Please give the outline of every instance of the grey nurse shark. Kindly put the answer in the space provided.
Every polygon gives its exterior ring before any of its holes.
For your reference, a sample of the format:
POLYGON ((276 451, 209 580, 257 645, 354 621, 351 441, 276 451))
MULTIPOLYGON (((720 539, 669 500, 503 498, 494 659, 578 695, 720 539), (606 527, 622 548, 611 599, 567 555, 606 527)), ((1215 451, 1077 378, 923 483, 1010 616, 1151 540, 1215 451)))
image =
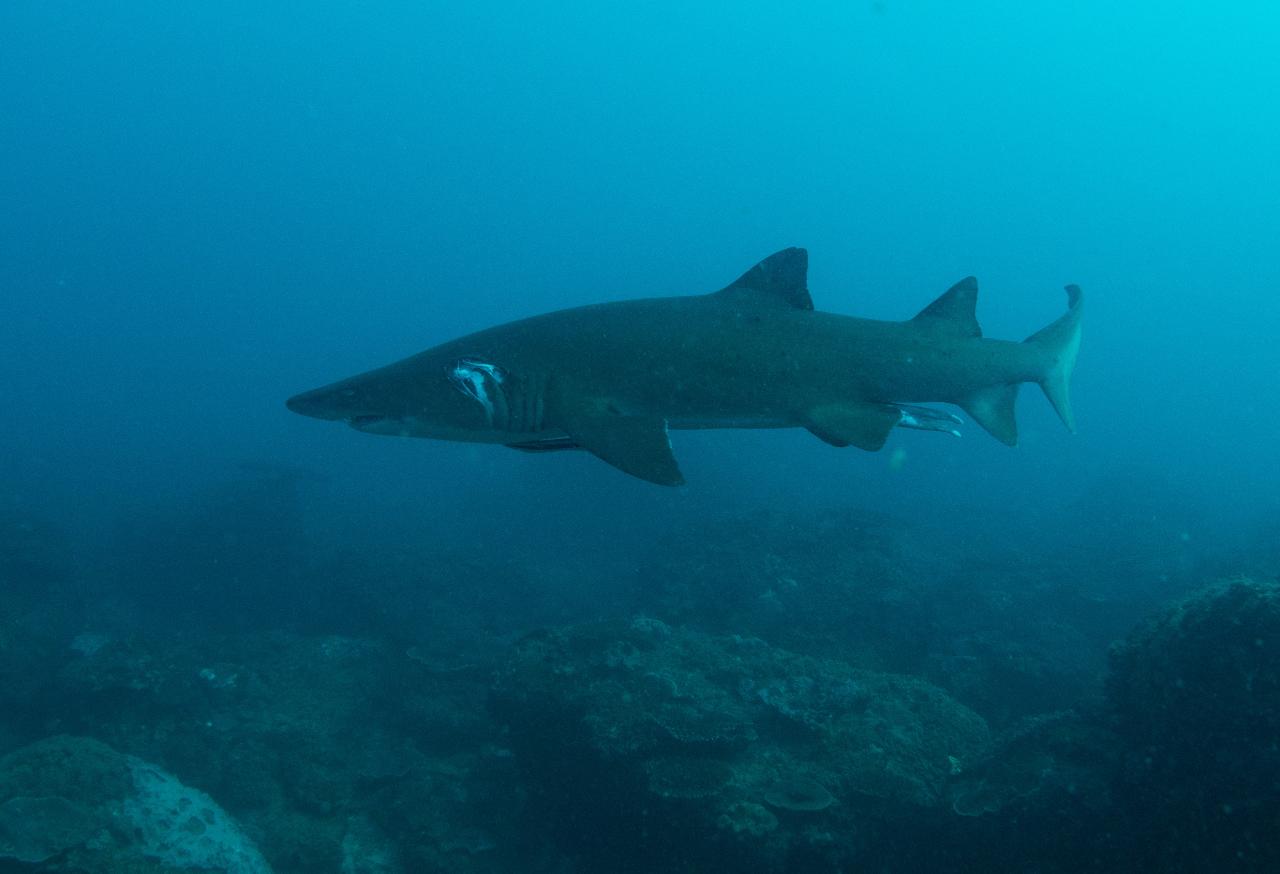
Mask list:
POLYGON ((684 483, 668 437, 668 429, 804 427, 829 444, 879 451, 895 427, 958 433, 959 417, 921 403, 955 404, 1002 443, 1016 444, 1015 399, 1021 382, 1038 383, 1067 427, 1075 431, 1068 388, 1080 341, 1083 296, 1077 286, 1067 286, 1068 311, 1024 342, 984 339, 975 316, 977 285, 972 277, 960 281, 907 322, 877 321, 815 311, 806 284, 807 252, 793 247, 768 257, 724 289, 705 295, 631 300, 578 307, 504 324, 448 342, 397 362, 290 398, 287 407, 306 416, 341 421, 367 433, 498 444, 529 451, 582 449, 629 474, 662 485, 684 483))

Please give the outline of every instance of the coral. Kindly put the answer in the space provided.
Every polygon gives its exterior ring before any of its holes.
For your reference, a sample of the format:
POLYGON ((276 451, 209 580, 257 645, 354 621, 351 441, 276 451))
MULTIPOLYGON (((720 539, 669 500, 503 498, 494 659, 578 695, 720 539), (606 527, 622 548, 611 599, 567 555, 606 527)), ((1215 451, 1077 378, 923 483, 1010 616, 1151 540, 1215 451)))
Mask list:
POLYGON ((836 803, 836 798, 821 783, 807 778, 791 778, 778 781, 764 793, 764 800, 772 807, 789 811, 806 812, 814 812, 823 810, 836 803))
POLYGON ((716 824, 719 828, 735 833, 757 838, 763 837, 777 829, 779 825, 777 817, 762 805, 751 802, 740 801, 732 804, 717 817, 716 824))

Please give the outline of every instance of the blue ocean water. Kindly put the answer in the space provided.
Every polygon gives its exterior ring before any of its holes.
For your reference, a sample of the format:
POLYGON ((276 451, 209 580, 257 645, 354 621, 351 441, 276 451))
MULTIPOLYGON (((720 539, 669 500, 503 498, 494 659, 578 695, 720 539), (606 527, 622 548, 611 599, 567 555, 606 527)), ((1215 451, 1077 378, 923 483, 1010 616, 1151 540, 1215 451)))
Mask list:
MULTIPOLYGON (((573 2, 76 3, 11 0, 0 7, 0 525, 1 754, 67 733, 162 766, 240 819, 274 870, 850 870, 858 857, 891 870, 990 870, 1020 861, 1039 870, 1172 870, 1154 846, 1198 823, 1204 840, 1178 847, 1185 870, 1267 870, 1280 848, 1258 825, 1277 812, 1275 577, 1280 571, 1278 300, 1280 15, 1268 4, 939 2, 608 4, 573 2), (784 246, 807 247, 816 308, 876 319, 908 319, 962 276, 977 275, 985 336, 1021 340, 1062 313, 1068 282, 1084 288, 1088 309, 1072 393, 1080 433, 1070 435, 1032 387, 1019 398, 1020 446, 1010 450, 969 423, 960 439, 899 430, 880 454, 828 447, 803 430, 676 432, 671 438, 689 485, 667 490, 626 476, 581 452, 528 455, 490 446, 377 437, 290 414, 286 397, 491 325, 580 304, 713 291, 784 246), (925 683, 987 726, 900 750, 839 721, 903 696, 905 683, 925 683), (1152 715, 1155 676, 1178 674, 1179 689, 1247 687, 1225 728, 1152 715), (859 749, 887 748, 918 788, 870 788, 793 737, 835 732, 859 749), (614 724, 617 749, 590 733, 571 742, 596 751, 584 764, 540 733, 535 688, 566 723, 614 724), (1053 747, 1069 807, 1008 775, 1053 747), (583 807, 557 795, 542 762, 578 761, 583 807), (1222 749, 1217 765, 1170 766, 1197 731, 1222 749), (1037 824, 1007 859, 980 851, 1012 820, 1037 824), (640 714, 627 713, 600 688, 555 679, 612 672, 640 714), (597 811, 654 809, 651 823, 633 833, 597 811), (1198 680, 1169 668, 1241 649, 1198 680), (902 844, 942 846, 942 857, 883 862, 902 844), (753 757, 769 746, 804 764, 774 774, 753 757), (224 777, 244 763, 273 779, 250 787, 224 777), (686 713, 688 685, 724 707, 686 713), (1146 784, 1117 763, 1156 761, 1146 784), (574 823, 593 809, 594 844, 574 823), (736 650, 748 638, 786 654, 736 650), (341 748, 369 758, 336 767, 341 748), (881 830, 853 833, 846 815, 881 830)), ((20 853, 11 820, 31 823, 22 840, 93 831, 64 805, 13 801, 75 792, 7 783, 0 763, 0 862, 21 870, 112 870, 81 841, 20 853)))

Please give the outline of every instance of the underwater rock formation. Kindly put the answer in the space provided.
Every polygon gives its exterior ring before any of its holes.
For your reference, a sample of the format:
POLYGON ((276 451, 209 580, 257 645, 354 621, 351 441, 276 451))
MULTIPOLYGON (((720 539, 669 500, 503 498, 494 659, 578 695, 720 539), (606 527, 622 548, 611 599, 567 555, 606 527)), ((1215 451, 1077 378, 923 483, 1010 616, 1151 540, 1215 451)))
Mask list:
POLYGON ((634 602, 640 611, 673 624, 687 624, 718 633, 749 634, 796 653, 835 658, 863 668, 916 675, 940 687, 1000 728, 1031 715, 1065 709, 1100 684, 1108 643, 1132 624, 1140 612, 1107 626, 1097 603, 1082 592, 1078 574, 1069 567, 1050 568, 1012 552, 964 540, 954 532, 901 522, 880 513, 848 508, 728 519, 672 534, 638 577, 634 602))
POLYGON ((997 738, 985 757, 958 770, 950 788, 952 810, 962 816, 973 817, 1002 813, 1025 818, 1029 811, 1069 805, 1105 810, 1111 802, 1109 785, 1119 758, 1119 743, 1115 735, 1082 713, 1066 711, 1028 720, 997 738))
POLYGON ((1081 652, 1115 636, 1131 605, 1084 598, 1070 588, 1068 569, 998 559, 979 566, 946 546, 908 561, 912 536, 884 520, 851 512, 732 527, 673 558, 651 601, 690 628, 648 617, 581 624, 552 605, 564 588, 531 595, 529 579, 505 565, 451 563, 447 576, 481 580, 475 587, 415 589, 417 575, 369 594, 397 619, 354 634, 133 628, 109 607, 61 611, 60 602, 11 604, 16 621, 0 625, 0 752, 19 750, 0 762, 0 871, 161 874, 196 860, 184 848, 199 825, 216 847, 239 827, 277 874, 340 871, 356 874, 568 874, 572 872, 815 874, 865 870, 903 872, 1280 870, 1280 764, 1275 745, 1280 733, 1280 584, 1242 579, 1213 586, 1144 623, 1114 650, 1105 698, 1081 652), (193 785, 217 799, 215 822, 174 815, 206 805, 193 785), (102 743, 62 737, 19 748, 53 732, 92 736, 102 743), (559 626, 515 640, 515 628, 559 626), (150 787, 152 802, 126 802, 150 787))
MULTIPOLYGON (((1134 745, 1211 757, 1219 763, 1232 748, 1244 753, 1251 741, 1272 745, 1280 728, 1280 582, 1241 579, 1216 584, 1178 603, 1144 624, 1113 650, 1108 692, 1126 738, 1134 745)), ((1250 771, 1258 764, 1251 755, 1250 771)))
POLYGON ((876 822, 902 824, 946 814, 946 784, 956 763, 976 757, 987 741, 986 722, 936 688, 914 678, 853 669, 841 663, 795 655, 751 638, 706 636, 642 617, 628 624, 606 622, 535 634, 519 643, 492 690, 494 712, 511 727, 510 739, 550 828, 572 828, 565 841, 582 850, 585 832, 599 854, 594 864, 633 864, 642 859, 660 871, 664 859, 704 859, 722 866, 730 859, 737 870, 774 870, 808 861, 825 867, 868 857, 877 838, 876 822))
POLYGON ((1280 870, 1280 750, 1280 658, 1280 583, 1240 579, 1212 585, 1150 618, 1113 649, 1105 700, 1029 721, 997 738, 987 756, 964 767, 951 783, 952 809, 959 815, 946 840, 977 870, 1079 871, 1077 860, 1089 860, 1095 870, 1183 872, 1280 870))
POLYGON ((1197 859, 1198 870, 1280 870, 1280 744, 1280 582, 1239 579, 1216 584, 1176 604, 1142 626, 1114 649, 1107 694, 1128 753, 1116 790, 1138 842, 1146 835, 1154 863, 1163 870, 1184 869, 1187 859, 1197 859))
POLYGON ((1122 754, 1119 741, 1096 710, 1063 711, 1026 720, 996 737, 985 757, 959 767, 950 787, 953 818, 936 840, 951 850, 947 856, 958 863, 948 870, 1063 872, 1129 870, 1115 863, 1119 834, 1111 786, 1122 754))
POLYGON ((50 689, 52 704, 41 716, 66 731, 95 735, 118 749, 129 750, 209 792, 259 838, 259 847, 277 872, 350 871, 487 872, 511 870, 511 859, 498 851, 495 835, 516 819, 524 797, 515 786, 515 769, 485 711, 489 671, 485 665, 439 663, 426 653, 357 637, 272 635, 118 635, 86 633, 72 639, 65 664, 50 689))
POLYGON ((205 793, 187 786, 157 766, 87 738, 56 736, 13 752, 0 761, 0 857, 37 864, 59 858, 65 860, 67 870, 107 874, 124 870, 150 870, 161 872, 216 870, 231 874, 271 874, 271 869, 239 824, 205 793))

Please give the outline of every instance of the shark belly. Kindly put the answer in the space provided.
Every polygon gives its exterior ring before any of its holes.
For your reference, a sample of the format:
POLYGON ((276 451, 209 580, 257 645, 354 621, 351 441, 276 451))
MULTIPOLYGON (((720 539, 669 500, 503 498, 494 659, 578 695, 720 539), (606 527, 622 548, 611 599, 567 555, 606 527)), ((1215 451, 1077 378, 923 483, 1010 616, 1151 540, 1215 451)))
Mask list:
POLYGON ((751 429, 773 429, 798 427, 801 423, 774 416, 732 416, 717 418, 700 417, 667 419, 668 428, 674 430, 751 429))

